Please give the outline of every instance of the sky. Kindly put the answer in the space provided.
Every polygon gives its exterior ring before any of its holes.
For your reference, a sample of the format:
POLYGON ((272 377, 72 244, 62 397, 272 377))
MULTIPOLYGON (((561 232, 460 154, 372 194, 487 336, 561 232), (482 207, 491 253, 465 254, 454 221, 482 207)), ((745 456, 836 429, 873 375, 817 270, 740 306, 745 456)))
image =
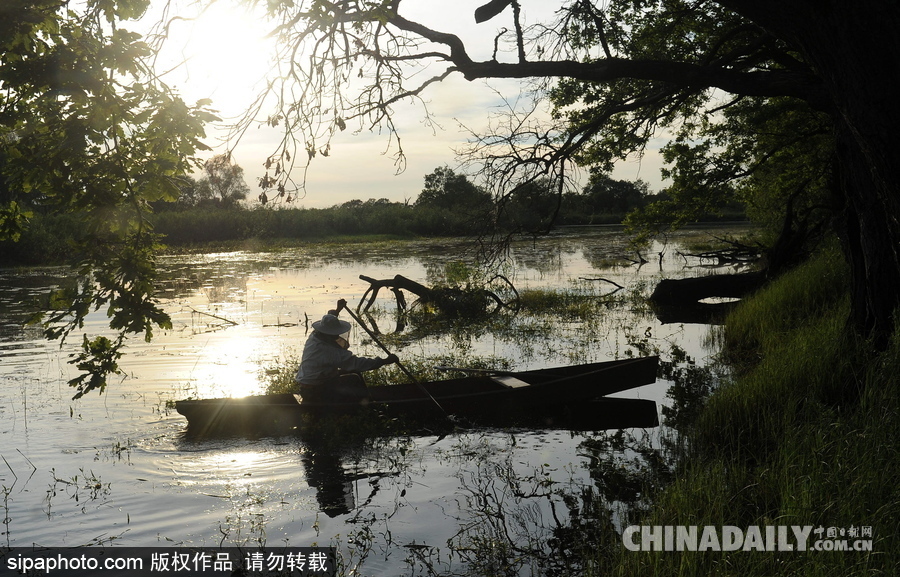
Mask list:
MULTIPOLYGON (((395 202, 413 201, 422 189, 424 177, 440 166, 459 167, 454 151, 464 145, 469 135, 461 126, 479 129, 486 127, 490 111, 503 104, 496 91, 515 99, 522 87, 515 81, 469 82, 455 74, 422 94, 439 126, 427 127, 421 106, 398 109, 399 133, 406 156, 405 170, 398 174, 393 156, 386 152, 389 143, 385 134, 342 132, 332 143, 331 156, 314 158, 306 175, 306 194, 294 201, 295 206, 327 207, 354 199, 385 198, 395 202)), ((197 16, 189 20, 177 20, 170 26, 170 37, 156 67, 167 72, 163 78, 188 104, 207 97, 225 122, 240 115, 256 98, 271 67, 272 40, 265 37, 270 30, 259 13, 253 13, 234 0, 218 0, 198 17, 198 0, 172 0, 171 15, 197 16)), ((411 8, 403 14, 440 30, 459 34, 466 42, 474 59, 490 59, 495 30, 512 18, 507 13, 488 23, 474 24, 473 11, 486 0, 415 0, 402 4, 411 8)), ((258 180, 265 173, 264 162, 280 140, 277 131, 251 128, 233 150, 233 160, 242 167, 253 199, 259 194, 258 180)), ((624 180, 644 179, 654 192, 662 188, 658 150, 661 140, 641 158, 620 162, 612 176, 624 180)), ((208 155, 224 152, 226 131, 222 126, 210 126, 206 143, 215 148, 208 155)), ((551 13, 529 12, 523 8, 525 18, 535 22, 550 17, 551 13)), ((141 24, 145 26, 158 19, 159 0, 141 24)))

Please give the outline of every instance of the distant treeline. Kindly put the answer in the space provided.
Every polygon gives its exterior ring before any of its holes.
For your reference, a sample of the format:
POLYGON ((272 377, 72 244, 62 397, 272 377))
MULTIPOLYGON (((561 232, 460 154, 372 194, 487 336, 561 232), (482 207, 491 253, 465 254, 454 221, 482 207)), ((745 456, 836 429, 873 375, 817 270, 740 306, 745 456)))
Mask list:
MULTIPOLYGON (((387 199, 355 200, 327 208, 303 208, 284 203, 248 208, 236 202, 216 202, 208 198, 196 203, 186 198, 174 203, 156 203, 150 220, 163 243, 173 248, 256 239, 264 241, 289 240, 315 241, 338 237, 377 235, 399 238, 478 235, 494 231, 532 233, 560 225, 616 224, 629 212, 664 197, 650 194, 645 183, 613 180, 605 177, 593 177, 581 193, 566 193, 561 198, 551 184, 539 181, 499 201, 466 178, 445 167, 437 169, 425 178, 425 187, 415 202, 393 202, 387 199)), ((37 213, 17 243, 0 242, 0 265, 20 265, 70 262, 78 256, 72 252, 84 230, 84 219, 78 213, 46 214, 37 213)), ((725 218, 742 218, 740 207, 734 207, 725 218)))
MULTIPOLYGON (((568 192, 560 196, 555 185, 548 180, 540 180, 521 187, 500 200, 462 175, 445 166, 437 168, 424 178, 424 187, 414 202, 393 202, 387 199, 355 200, 327 208, 293 208, 291 203, 268 200, 261 208, 242 209, 225 194, 199 195, 188 193, 177 203, 159 204, 154 220, 157 232, 163 234, 167 243, 174 246, 251 239, 295 239, 314 240, 338 236, 387 235, 398 237, 476 235, 494 231, 532 233, 545 231, 552 226, 621 223, 626 214, 651 202, 665 199, 665 194, 651 194, 646 183, 615 180, 603 174, 592 174, 588 184, 579 192, 568 192)), ((743 218, 743 210, 738 206, 726 210, 727 218, 743 218)))
MULTIPOLYGON (((224 243, 251 239, 270 240, 293 239, 311 241, 340 237, 364 235, 383 235, 401 238, 432 236, 465 236, 487 232, 489 214, 475 214, 464 211, 410 205, 383 200, 355 201, 328 208, 266 208, 244 209, 203 208, 157 212, 152 217, 156 233, 162 235, 162 242, 174 248, 209 243, 224 243)), ((0 242, 0 263, 7 265, 24 265, 72 262, 74 241, 84 233, 82 221, 77 213, 59 215, 36 215, 18 243, 0 242)), ((556 223, 562 225, 585 224, 613 224, 621 222, 624 213, 586 214, 561 210, 556 223)), ((741 217, 735 213, 731 218, 741 217)))
POLYGON ((249 239, 254 238, 267 240, 282 239, 316 240, 344 236, 369 235, 386 235, 400 237, 465 235, 473 232, 472 220, 473 216, 462 211, 422 208, 381 199, 364 201, 353 201, 328 208, 257 208, 249 210, 209 209, 160 212, 154 216, 155 230, 164 236, 166 243, 173 246, 249 239))
MULTIPOLYGON (((260 208, 246 209, 209 207, 159 211, 151 216, 155 232, 161 235, 163 243, 173 248, 212 243, 224 243, 253 239, 268 241, 293 239, 305 241, 326 240, 330 238, 367 235, 380 235, 401 238, 478 235, 487 231, 491 215, 485 212, 478 213, 465 210, 418 206, 382 200, 353 201, 328 208, 260 208)), ((18 242, 0 241, 0 265, 26 265, 70 262, 75 255, 72 251, 84 233, 84 219, 77 213, 60 214, 35 214, 18 242)), ((623 215, 609 214, 594 222, 620 222, 623 215)))

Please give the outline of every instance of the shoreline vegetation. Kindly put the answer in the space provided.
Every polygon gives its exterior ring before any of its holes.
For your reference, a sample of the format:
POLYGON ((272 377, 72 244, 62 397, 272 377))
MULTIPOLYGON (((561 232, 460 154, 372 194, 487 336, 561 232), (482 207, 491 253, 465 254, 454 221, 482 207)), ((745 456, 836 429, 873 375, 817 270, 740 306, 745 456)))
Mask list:
POLYGON ((854 341, 846 327, 849 303, 848 270, 838 249, 825 250, 740 304, 720 331, 723 360, 733 375, 710 395, 695 420, 682 430, 674 451, 678 463, 673 480, 657 490, 648 489, 642 507, 627 512, 623 525, 719 527, 808 526, 825 531, 851 529, 850 535, 837 534, 838 539, 852 539, 852 528, 871 527, 872 551, 830 551, 632 552, 614 541, 599 546, 586 575, 893 575, 900 573, 900 459, 900 339, 896 334, 887 350, 874 353, 868 343, 854 341))
MULTIPOLYGON (((161 210, 150 215, 150 222, 166 252, 192 252, 225 248, 229 250, 275 248, 310 242, 363 242, 425 238, 479 236, 489 230, 485 214, 475 215, 456 209, 417 206, 380 200, 370 200, 365 202, 355 201, 327 208, 227 208, 201 207, 178 210, 161 210)), ((73 251, 88 234, 84 224, 88 220, 78 213, 38 214, 33 217, 17 242, 0 241, 0 266, 27 266, 73 263, 73 251)), ((587 225, 619 225, 626 213, 606 213, 598 214, 572 213, 559 215, 556 226, 587 225)), ((728 212, 720 216, 709 216, 709 222, 744 220, 743 212, 728 212)), ((519 223, 500 223, 503 231, 528 231, 519 223)), ((534 231, 544 228, 540 222, 530 222, 534 231)))

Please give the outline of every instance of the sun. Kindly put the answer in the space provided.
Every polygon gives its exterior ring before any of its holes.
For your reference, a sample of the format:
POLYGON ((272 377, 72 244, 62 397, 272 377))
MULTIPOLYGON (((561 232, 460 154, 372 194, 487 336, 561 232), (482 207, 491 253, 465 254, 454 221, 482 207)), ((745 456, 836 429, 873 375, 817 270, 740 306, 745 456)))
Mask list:
POLYGON ((192 372, 195 378, 201 398, 220 397, 241 397, 262 393, 262 386, 259 381, 260 365, 259 357, 263 354, 264 343, 260 343, 250 335, 245 334, 239 335, 229 334, 225 331, 210 336, 199 355, 192 372))
POLYGON ((271 26, 261 8, 240 3, 210 0, 202 3, 194 1, 176 6, 172 13, 179 16, 170 24, 169 33, 162 56, 165 63, 170 66, 170 74, 175 80, 165 79, 175 85, 186 101, 212 99, 212 108, 218 110, 225 117, 238 115, 249 106, 264 85, 264 80, 271 68, 276 42, 268 36, 271 26))

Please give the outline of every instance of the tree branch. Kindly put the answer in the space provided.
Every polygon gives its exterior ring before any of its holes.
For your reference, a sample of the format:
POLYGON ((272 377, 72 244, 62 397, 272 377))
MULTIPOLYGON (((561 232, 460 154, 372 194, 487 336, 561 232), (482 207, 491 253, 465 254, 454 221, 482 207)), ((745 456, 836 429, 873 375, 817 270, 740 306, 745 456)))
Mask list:
POLYGON ((680 62, 652 60, 633 60, 618 58, 609 58, 590 62, 579 62, 570 60, 515 63, 460 61, 454 61, 455 67, 468 80, 509 78, 565 78, 598 83, 606 83, 623 79, 658 81, 686 88, 718 88, 733 94, 748 96, 790 96, 800 98, 821 109, 826 104, 820 83, 814 76, 785 71, 768 71, 756 70, 744 72, 680 62))
POLYGON ((696 64, 669 60, 631 59, 612 57, 585 62, 572 60, 525 61, 520 34, 517 30, 517 41, 520 51, 519 63, 502 63, 495 60, 476 62, 469 56, 461 39, 453 34, 439 32, 395 14, 388 21, 397 28, 450 48, 450 60, 467 80, 495 78, 565 78, 602 83, 626 78, 665 82, 684 87, 715 87, 734 94, 749 96, 791 96, 805 100, 818 109, 824 109, 826 101, 822 93, 820 80, 811 74, 784 70, 762 70, 740 71, 721 66, 696 64))

